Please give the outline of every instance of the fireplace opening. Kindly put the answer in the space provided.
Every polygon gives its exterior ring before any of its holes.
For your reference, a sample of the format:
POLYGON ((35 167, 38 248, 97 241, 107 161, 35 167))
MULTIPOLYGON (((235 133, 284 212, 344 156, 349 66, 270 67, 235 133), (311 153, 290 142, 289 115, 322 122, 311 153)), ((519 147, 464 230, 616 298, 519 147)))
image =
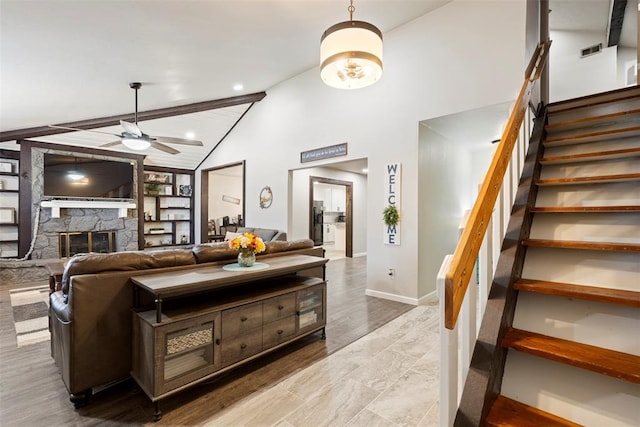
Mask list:
POLYGON ((116 252, 116 231, 95 231, 93 232, 67 232, 59 233, 59 248, 60 258, 68 258, 79 253, 90 253, 90 252, 105 253, 116 252))

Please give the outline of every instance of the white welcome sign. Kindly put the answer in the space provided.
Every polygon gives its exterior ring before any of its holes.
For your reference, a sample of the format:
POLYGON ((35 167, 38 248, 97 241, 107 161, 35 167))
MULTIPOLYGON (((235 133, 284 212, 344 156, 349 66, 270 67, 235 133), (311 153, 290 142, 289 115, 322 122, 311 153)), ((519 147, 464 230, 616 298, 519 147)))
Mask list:
MULTIPOLYGON (((401 196, 400 192, 401 188, 401 163, 393 163, 385 165, 385 200, 384 204, 385 208, 390 205, 395 206, 400 213, 401 208, 401 196)), ((384 243, 388 245, 400 245, 400 225, 390 226, 384 225, 384 243)))

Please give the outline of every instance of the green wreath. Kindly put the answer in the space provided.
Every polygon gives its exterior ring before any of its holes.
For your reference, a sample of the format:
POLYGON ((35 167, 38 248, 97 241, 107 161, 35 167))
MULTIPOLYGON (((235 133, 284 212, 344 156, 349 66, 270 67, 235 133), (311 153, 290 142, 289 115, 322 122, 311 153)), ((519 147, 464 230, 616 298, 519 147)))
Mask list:
POLYGON ((398 224, 399 220, 399 214, 397 209, 395 205, 388 205, 383 211, 383 218, 385 225, 390 226, 394 226, 398 224))

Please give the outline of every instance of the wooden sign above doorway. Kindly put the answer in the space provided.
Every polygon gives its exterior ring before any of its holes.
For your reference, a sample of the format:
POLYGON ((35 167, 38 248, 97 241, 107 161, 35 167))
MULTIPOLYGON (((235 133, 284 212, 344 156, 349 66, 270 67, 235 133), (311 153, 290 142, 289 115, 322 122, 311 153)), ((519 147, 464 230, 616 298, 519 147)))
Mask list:
POLYGON ((345 156, 347 155, 347 142, 344 143, 315 149, 307 151, 301 152, 301 163, 310 162, 334 157, 345 156))

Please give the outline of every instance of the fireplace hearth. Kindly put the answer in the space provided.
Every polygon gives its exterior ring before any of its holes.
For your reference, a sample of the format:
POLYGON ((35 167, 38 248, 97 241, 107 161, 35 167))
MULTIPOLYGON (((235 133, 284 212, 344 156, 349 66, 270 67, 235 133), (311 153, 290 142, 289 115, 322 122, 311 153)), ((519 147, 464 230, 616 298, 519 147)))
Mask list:
POLYGON ((88 232, 65 232, 59 233, 59 248, 60 258, 68 258, 79 253, 108 253, 116 251, 116 231, 92 231, 88 232))

